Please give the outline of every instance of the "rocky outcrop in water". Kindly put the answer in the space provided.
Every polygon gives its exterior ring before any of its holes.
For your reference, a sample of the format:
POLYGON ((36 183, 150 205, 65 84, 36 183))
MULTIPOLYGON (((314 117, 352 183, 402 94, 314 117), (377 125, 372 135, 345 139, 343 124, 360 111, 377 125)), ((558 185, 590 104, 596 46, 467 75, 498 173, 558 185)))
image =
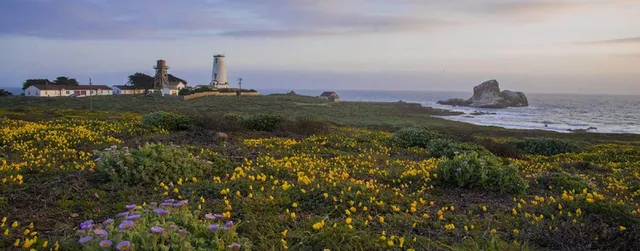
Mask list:
POLYGON ((490 80, 474 87, 474 94, 469 100, 459 99, 452 99, 444 101, 438 101, 439 104, 457 106, 465 106, 483 108, 495 108, 518 107, 524 107, 528 106, 528 100, 524 93, 520 92, 515 92, 507 90, 501 91, 500 90, 498 81, 494 80, 490 80))

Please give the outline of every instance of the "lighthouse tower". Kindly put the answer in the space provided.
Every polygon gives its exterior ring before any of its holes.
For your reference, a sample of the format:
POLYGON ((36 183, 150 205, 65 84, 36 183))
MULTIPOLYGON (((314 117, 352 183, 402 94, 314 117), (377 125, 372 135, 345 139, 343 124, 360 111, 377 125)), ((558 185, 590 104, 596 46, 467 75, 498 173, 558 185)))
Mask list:
POLYGON ((229 85, 227 80, 225 60, 225 55, 219 54, 213 56, 212 78, 211 85, 214 87, 219 89, 224 88, 229 88, 229 85))

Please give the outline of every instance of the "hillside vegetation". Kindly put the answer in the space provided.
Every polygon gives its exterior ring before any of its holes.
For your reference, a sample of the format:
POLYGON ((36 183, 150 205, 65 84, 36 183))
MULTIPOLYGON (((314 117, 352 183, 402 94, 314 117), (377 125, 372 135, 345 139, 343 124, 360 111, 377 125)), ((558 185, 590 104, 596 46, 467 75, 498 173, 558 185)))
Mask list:
POLYGON ((640 250, 640 141, 634 135, 574 134, 511 130, 458 123, 432 117, 446 112, 397 103, 325 102, 314 98, 281 96, 253 97, 219 97, 185 101, 138 96, 94 98, 94 111, 88 111, 88 99, 36 99, 17 96, 1 100, 0 125, 0 249, 71 250, 267 250, 640 250))

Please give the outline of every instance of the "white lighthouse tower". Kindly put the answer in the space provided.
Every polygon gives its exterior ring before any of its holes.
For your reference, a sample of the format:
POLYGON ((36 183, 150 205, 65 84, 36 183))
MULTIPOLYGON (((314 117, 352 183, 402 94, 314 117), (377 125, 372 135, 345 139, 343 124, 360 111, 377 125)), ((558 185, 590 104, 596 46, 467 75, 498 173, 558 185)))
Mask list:
POLYGON ((227 80, 225 60, 225 55, 219 54, 213 56, 212 78, 211 85, 214 87, 219 89, 224 88, 229 88, 229 85, 227 80))

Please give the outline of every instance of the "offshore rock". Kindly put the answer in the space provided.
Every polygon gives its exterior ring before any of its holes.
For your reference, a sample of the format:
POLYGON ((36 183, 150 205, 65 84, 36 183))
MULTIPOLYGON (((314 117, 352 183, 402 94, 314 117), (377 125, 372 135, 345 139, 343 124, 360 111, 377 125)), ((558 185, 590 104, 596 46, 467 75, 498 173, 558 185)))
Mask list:
POLYGON ((498 81, 494 80, 490 80, 474 87, 474 94, 469 100, 459 99, 451 99, 444 101, 438 101, 438 104, 457 106, 465 106, 481 108, 495 108, 518 107, 524 107, 528 106, 528 100, 524 93, 520 92, 515 92, 507 90, 501 91, 500 90, 498 81))

